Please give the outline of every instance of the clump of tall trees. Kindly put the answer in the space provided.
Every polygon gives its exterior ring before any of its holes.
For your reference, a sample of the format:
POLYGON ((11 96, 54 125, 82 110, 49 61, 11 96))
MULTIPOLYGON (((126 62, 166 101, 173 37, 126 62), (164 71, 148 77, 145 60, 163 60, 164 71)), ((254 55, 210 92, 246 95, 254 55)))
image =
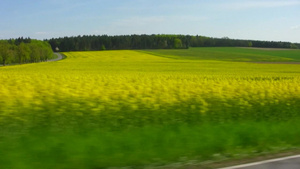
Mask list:
POLYGON ((300 44, 298 43, 283 42, 267 41, 247 40, 231 39, 227 37, 219 38, 214 38, 202 36, 180 35, 156 35, 122 35, 114 36, 102 35, 76 36, 70 37, 54 38, 47 40, 51 45, 53 50, 66 51, 88 51, 105 50, 128 49, 186 49, 190 47, 250 47, 273 48, 293 48, 295 49, 300 48, 300 44))
POLYGON ((37 62, 46 61, 53 58, 53 52, 51 46, 48 42, 45 41, 33 40, 29 38, 17 38, 19 39, 0 40, 0 63, 4 66, 8 64, 17 64, 32 63, 37 62))

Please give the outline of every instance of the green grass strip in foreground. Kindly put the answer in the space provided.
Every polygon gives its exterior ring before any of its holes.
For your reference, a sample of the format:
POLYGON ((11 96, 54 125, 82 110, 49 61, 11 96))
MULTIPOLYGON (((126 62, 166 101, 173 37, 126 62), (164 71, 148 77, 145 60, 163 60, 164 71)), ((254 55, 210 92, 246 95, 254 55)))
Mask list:
POLYGON ((55 132, 46 130, 32 131, 28 134, 20 137, 1 138, 0 147, 0 168, 20 168, 25 169, 50 168, 63 169, 88 168, 93 169, 97 168, 131 166, 131 167, 142 168, 148 165, 163 165, 171 162, 183 160, 183 161, 194 160, 200 161, 211 160, 217 160, 237 157, 241 155, 250 156, 264 152, 272 152, 289 148, 300 145, 300 139, 299 135, 300 125, 300 119, 276 123, 270 122, 251 122, 251 121, 239 123, 213 124, 193 125, 147 126, 140 128, 130 128, 120 131, 112 131, 98 130, 71 132, 55 132))

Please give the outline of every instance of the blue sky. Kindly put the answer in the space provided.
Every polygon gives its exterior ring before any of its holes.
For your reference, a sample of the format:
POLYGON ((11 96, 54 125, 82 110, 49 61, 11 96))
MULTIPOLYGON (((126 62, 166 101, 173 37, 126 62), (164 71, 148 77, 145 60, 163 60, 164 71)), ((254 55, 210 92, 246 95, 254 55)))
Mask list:
POLYGON ((300 0, 84 0, 0 0, 0 39, 16 38, 22 36, 37 39, 43 39, 55 37, 86 35, 101 35, 105 34, 109 35, 140 34, 179 34, 200 35, 212 37, 227 37, 237 39, 247 39, 260 40, 300 42, 300 0))

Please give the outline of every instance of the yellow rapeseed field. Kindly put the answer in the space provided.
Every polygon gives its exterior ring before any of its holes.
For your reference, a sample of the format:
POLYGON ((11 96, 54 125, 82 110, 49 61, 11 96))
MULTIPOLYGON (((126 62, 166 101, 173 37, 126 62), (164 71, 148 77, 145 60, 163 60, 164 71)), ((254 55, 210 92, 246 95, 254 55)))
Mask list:
POLYGON ((105 168, 109 167, 146 168, 148 164, 163 165, 171 162, 195 160, 199 162, 209 160, 218 160, 239 157, 241 153, 245 157, 262 152, 273 152, 300 147, 299 131, 300 127, 300 66, 296 64, 265 64, 193 59, 189 60, 178 57, 162 57, 140 51, 121 50, 117 51, 74 52, 62 53, 68 57, 62 61, 0 67, 0 168, 105 168))
POLYGON ((283 103, 286 107, 295 105, 300 96, 300 79, 299 75, 300 69, 299 65, 285 65, 281 64, 273 65, 249 63, 237 63, 213 61, 195 61, 170 59, 133 51, 104 51, 100 52, 74 52, 64 53, 68 59, 57 62, 4 67, 0 68, 0 93, 1 119, 14 114, 13 118, 22 118, 17 115, 20 109, 29 108, 40 109, 47 104, 53 103, 62 105, 54 112, 85 115, 86 113, 95 115, 102 113, 113 111, 119 112, 122 117, 122 109, 125 105, 127 110, 167 110, 171 107, 177 112, 184 113, 191 112, 202 114, 209 114, 213 112, 221 113, 232 107, 239 107, 240 113, 249 110, 255 110, 254 106, 264 105, 277 106, 283 103), (65 108, 66 102, 70 104, 65 108))

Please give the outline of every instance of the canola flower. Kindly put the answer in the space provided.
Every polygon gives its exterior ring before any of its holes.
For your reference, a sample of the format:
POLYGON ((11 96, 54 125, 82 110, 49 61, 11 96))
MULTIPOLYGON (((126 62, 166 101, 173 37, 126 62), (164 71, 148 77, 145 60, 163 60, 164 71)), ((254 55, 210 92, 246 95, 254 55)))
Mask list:
POLYGON ((300 67, 296 65, 267 65, 251 63, 236 63, 215 61, 179 60, 161 57, 135 51, 103 51, 99 52, 72 52, 64 53, 68 58, 59 62, 32 64, 0 68, 0 108, 1 117, 0 122, 7 118, 29 121, 22 111, 28 110, 32 116, 36 112, 47 112, 58 115, 85 116, 96 116, 101 121, 102 117, 107 120, 120 119, 134 125, 142 123, 161 123, 165 121, 195 122, 205 118, 211 120, 222 121, 248 118, 253 119, 269 118, 275 114, 280 118, 298 116, 300 93, 300 67))

